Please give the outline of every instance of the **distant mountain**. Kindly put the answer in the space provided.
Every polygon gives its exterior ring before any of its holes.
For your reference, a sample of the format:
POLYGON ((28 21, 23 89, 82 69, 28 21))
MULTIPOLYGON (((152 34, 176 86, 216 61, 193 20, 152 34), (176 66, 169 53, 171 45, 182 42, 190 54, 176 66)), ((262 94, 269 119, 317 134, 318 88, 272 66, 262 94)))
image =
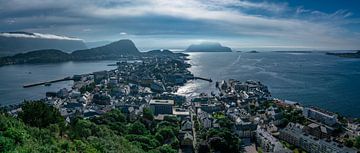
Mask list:
POLYGON ((93 49, 78 50, 71 53, 70 54, 56 49, 38 50, 25 53, 20 53, 13 56, 0 57, 0 66, 16 64, 33 63, 48 63, 69 61, 90 60, 111 60, 111 59, 115 60, 125 56, 136 56, 157 57, 164 56, 176 58, 183 57, 187 54, 179 53, 174 53, 168 50, 155 50, 147 52, 139 52, 135 45, 131 40, 126 39, 124 40, 120 40, 101 47, 91 48, 93 49))
POLYGON ((104 46, 88 49, 82 50, 78 50, 71 53, 71 54, 74 59, 81 60, 89 60, 110 59, 114 59, 118 58, 122 56, 131 55, 139 55, 140 53, 133 42, 131 40, 127 39, 123 39, 109 44, 104 46))
POLYGON ((69 52, 76 50, 85 49, 87 48, 83 41, 80 39, 61 36, 48 34, 33 33, 23 32, 3 32, 1 33, 0 34, 0 54, 5 55, 14 55, 18 53, 22 53, 35 50, 52 49, 56 49, 64 51, 69 52))
POLYGON ((352 53, 331 53, 329 52, 325 54, 329 55, 332 55, 340 57, 351 58, 360 58, 360 49, 359 51, 352 53))
POLYGON ((188 47, 185 51, 188 52, 232 52, 231 48, 223 46, 219 43, 213 42, 203 42, 205 43, 197 44, 193 44, 188 47))

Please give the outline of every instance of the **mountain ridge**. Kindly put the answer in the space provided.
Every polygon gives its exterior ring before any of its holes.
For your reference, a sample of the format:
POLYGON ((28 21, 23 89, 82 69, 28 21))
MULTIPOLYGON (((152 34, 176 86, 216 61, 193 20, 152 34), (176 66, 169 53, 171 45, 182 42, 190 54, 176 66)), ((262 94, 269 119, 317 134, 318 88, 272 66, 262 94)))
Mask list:
POLYGON ((154 50, 146 52, 140 52, 132 41, 128 39, 121 39, 123 40, 116 41, 106 45, 89 49, 81 50, 77 50, 71 53, 67 53, 60 50, 54 49, 37 50, 24 53, 20 53, 12 56, 0 57, 0 66, 16 64, 35 63, 49 63, 71 61, 94 60, 115 60, 121 58, 125 56, 149 56, 156 57, 162 56, 175 57, 186 56, 186 54, 180 53, 174 53, 169 50, 154 50))

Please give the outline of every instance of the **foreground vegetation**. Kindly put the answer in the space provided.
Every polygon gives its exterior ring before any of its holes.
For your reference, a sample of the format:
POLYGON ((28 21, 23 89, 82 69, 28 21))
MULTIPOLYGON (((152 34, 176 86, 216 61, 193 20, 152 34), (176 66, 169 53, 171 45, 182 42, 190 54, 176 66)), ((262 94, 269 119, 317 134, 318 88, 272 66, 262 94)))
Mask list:
POLYGON ((179 147, 179 141, 176 136, 179 129, 179 124, 177 118, 165 118, 165 121, 158 122, 153 120, 153 114, 147 109, 144 110, 144 115, 140 118, 132 122, 129 121, 125 115, 118 110, 113 110, 102 116, 87 120, 79 118, 74 119, 68 124, 60 114, 58 110, 40 101, 34 102, 26 102, 22 107, 23 111, 19 113, 17 118, 10 116, 4 112, 0 113, 0 152, 91 152, 109 152, 138 153, 142 152, 163 153, 176 153, 179 147))

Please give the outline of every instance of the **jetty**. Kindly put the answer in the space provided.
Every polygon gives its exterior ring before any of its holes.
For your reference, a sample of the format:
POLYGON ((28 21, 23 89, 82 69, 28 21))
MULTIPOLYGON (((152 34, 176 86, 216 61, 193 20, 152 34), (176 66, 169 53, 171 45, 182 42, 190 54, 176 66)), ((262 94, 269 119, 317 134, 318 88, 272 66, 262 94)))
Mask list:
POLYGON ((47 81, 36 83, 29 84, 27 85, 23 85, 23 88, 28 88, 36 86, 49 84, 58 82, 67 81, 73 80, 73 77, 66 77, 64 78, 55 80, 47 81))
POLYGON ((212 79, 210 78, 197 77, 193 77, 192 79, 197 80, 202 80, 210 82, 212 82, 212 79))

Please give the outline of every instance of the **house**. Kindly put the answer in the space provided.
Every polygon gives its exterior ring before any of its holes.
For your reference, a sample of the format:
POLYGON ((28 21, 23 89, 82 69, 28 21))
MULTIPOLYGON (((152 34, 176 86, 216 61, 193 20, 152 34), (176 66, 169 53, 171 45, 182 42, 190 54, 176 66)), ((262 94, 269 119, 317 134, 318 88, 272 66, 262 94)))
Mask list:
POLYGON ((181 146, 191 146, 193 145, 193 141, 194 139, 192 133, 193 132, 187 131, 179 131, 179 135, 180 143, 181 146))
POLYGON ((192 131, 192 121, 191 123, 190 119, 186 120, 181 121, 181 130, 184 131, 192 131))

